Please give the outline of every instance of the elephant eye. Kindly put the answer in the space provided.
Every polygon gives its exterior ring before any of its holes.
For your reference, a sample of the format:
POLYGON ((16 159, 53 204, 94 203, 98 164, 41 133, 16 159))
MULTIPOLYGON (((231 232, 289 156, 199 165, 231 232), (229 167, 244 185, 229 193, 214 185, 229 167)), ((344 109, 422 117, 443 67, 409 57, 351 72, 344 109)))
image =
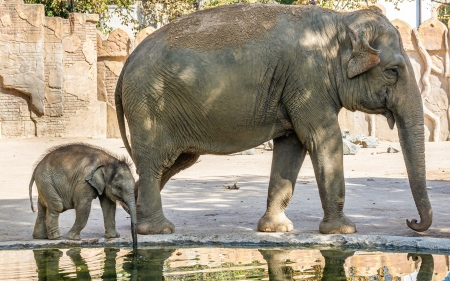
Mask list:
POLYGON ((122 187, 118 186, 116 187, 119 192, 122 192, 123 191, 122 187))
POLYGON ((398 77, 399 72, 398 67, 392 67, 387 69, 386 68, 385 73, 390 77, 398 77))

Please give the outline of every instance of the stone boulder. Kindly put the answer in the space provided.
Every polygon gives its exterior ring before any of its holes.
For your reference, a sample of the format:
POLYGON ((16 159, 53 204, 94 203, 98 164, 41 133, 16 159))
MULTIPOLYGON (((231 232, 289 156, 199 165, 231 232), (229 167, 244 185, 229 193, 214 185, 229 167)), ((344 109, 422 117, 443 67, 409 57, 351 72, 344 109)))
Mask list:
POLYGON ((378 139, 374 137, 370 136, 368 137, 367 137, 361 141, 361 144, 363 148, 376 148, 379 144, 378 139))
POLYGON ((343 154, 346 155, 354 155, 360 150, 360 146, 352 143, 349 141, 345 139, 343 139, 343 154))

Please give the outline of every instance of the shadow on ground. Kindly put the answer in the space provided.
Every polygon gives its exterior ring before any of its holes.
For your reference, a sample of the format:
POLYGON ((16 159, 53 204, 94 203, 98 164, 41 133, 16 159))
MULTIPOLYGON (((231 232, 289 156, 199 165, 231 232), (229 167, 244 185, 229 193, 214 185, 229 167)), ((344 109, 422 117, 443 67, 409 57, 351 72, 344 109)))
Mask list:
MULTIPOLYGON (((176 233, 194 235, 231 233, 256 231, 258 221, 265 211, 266 205, 268 177, 243 175, 237 178, 225 177, 210 177, 200 180, 177 178, 169 181, 162 193, 164 213, 176 226, 176 233), (239 189, 225 189, 223 185, 232 186, 236 180, 239 189)), ((396 178, 346 178, 346 195, 345 212, 357 226, 358 234, 385 235, 394 235, 414 237, 441 237, 450 238, 450 211, 449 207, 450 193, 449 181, 428 181, 428 191, 434 214, 434 222, 430 229, 422 233, 416 233, 406 226, 405 219, 419 219, 407 180, 396 178)), ((299 177, 293 197, 286 211, 287 216, 293 221, 295 232, 319 234, 318 227, 323 215, 316 182, 313 177, 299 177)), ((37 213, 31 212, 29 199, 1 199, 0 204, 0 242, 32 240, 31 236, 37 213)), ((82 232, 82 238, 101 238, 104 232, 102 215, 98 200, 94 200, 88 224, 82 232)), ((116 217, 117 228, 122 237, 130 235, 129 216, 118 206, 116 217)), ((63 238, 74 222, 74 211, 70 210, 60 215, 60 226, 63 238)), ((36 207, 37 194, 33 193, 33 200, 36 207)))

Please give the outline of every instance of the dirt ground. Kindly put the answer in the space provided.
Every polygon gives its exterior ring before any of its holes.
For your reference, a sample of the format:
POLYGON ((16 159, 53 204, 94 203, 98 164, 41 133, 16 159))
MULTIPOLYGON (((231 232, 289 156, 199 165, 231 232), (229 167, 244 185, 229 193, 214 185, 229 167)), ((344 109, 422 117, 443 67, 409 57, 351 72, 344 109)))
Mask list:
MULTIPOLYGON (((258 221, 265 211, 272 152, 262 149, 255 149, 255 155, 218 156, 210 155, 202 156, 194 166, 176 175, 168 183, 162 192, 164 214, 176 225, 176 234, 181 234, 185 237, 201 237, 207 235, 218 239, 232 235, 242 237, 245 243, 245 235, 268 237, 273 234, 258 233, 256 229, 258 221), (236 180, 240 190, 225 189, 222 185, 232 185, 236 180)), ((370 149, 361 149, 355 156, 344 156, 346 187, 345 213, 353 220, 357 227, 357 235, 384 235, 410 237, 450 238, 450 142, 426 143, 426 155, 428 190, 434 213, 434 222, 430 229, 423 233, 416 233, 406 226, 405 219, 419 219, 417 211, 410 191, 403 158, 401 153, 386 153, 387 147, 391 145, 399 147, 398 143, 381 142, 379 147, 370 149)), ((28 186, 34 164, 47 149, 59 144, 75 142, 84 142, 97 145, 119 154, 127 154, 121 139, 30 138, 28 139, 0 139, 0 244, 5 245, 27 241, 30 243, 39 242, 31 237, 36 214, 31 211, 28 193, 28 186)), ((308 156, 299 174, 293 199, 287 209, 286 214, 294 223, 294 234, 319 235, 318 227, 323 214, 311 163, 308 156)), ((82 239, 101 238, 104 232, 102 215, 98 200, 94 200, 93 206, 87 226, 82 232, 82 239)), ((125 211, 118 207, 116 218, 117 229, 125 239, 130 239, 130 221, 125 211)), ((63 234, 62 241, 74 220, 74 211, 70 210, 60 215, 60 227, 63 234)), ((156 235, 167 242, 175 235, 156 235)), ((33 191, 33 199, 35 207, 37 202, 37 193, 35 185, 33 191)), ((145 240, 145 236, 139 235, 140 241, 145 240)))

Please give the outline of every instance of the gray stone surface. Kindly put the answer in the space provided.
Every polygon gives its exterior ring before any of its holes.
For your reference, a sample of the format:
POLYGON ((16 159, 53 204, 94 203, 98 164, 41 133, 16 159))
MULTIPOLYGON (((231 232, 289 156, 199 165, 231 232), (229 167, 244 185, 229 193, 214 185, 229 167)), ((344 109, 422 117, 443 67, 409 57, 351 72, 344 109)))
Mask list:
POLYGON ((379 142, 377 138, 371 136, 367 136, 369 137, 365 137, 361 142, 361 146, 362 144, 363 148, 376 148, 379 144, 379 142))
MULTIPOLYGON (((215 156, 211 155, 202 156, 194 166, 174 176, 161 193, 165 216, 175 224, 176 233, 168 235, 138 235, 140 245, 191 245, 262 245, 307 246, 316 245, 333 247, 338 246, 375 249, 384 248, 406 250, 437 251, 450 251, 450 229, 448 201, 450 197, 448 185, 450 175, 443 167, 450 167, 450 142, 426 144, 429 194, 434 213, 434 221, 430 229, 422 233, 413 232, 405 224, 405 219, 419 219, 409 188, 402 153, 390 154, 384 152, 390 144, 397 147, 397 143, 382 143, 376 148, 361 149, 354 157, 344 157, 344 167, 346 187, 345 213, 357 225, 357 233, 350 235, 323 235, 318 232, 319 223, 323 215, 311 162, 307 155, 296 184, 296 190, 286 213, 294 225, 294 231, 287 233, 263 233, 256 230, 258 220, 265 212, 272 151, 257 148, 254 155, 215 156), (222 184, 231 185, 238 181, 239 190, 224 189, 222 184)), ((54 241, 31 239, 36 213, 31 212, 28 194, 28 185, 34 164, 49 147, 65 143, 82 141, 101 146, 119 154, 127 154, 120 139, 69 139, 31 138, 27 139, 0 139, 0 222, 0 248, 14 247, 39 247, 73 245, 91 246, 120 245, 131 245, 129 216, 122 208, 117 208, 116 221, 121 238, 108 240, 102 238, 104 230, 99 200, 94 200, 88 224, 82 233, 82 241, 76 242, 65 239, 65 235, 73 224, 74 212, 70 210, 60 215, 62 239, 54 241)), ((36 205, 37 193, 33 186, 33 199, 36 205)))
POLYGON ((387 153, 398 153, 402 150, 400 148, 392 146, 389 146, 387 149, 387 153))
POLYGON ((354 144, 351 142, 345 139, 343 139, 343 154, 346 155, 354 155, 359 151, 361 147, 358 145, 354 144))

